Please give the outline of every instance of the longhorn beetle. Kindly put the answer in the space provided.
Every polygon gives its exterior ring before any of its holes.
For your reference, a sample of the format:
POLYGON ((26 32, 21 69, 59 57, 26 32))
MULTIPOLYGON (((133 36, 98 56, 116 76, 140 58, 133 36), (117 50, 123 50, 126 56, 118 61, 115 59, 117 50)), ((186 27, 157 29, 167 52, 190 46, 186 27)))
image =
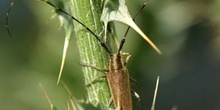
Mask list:
MULTIPOLYGON (((104 43, 100 42, 102 47, 109 53, 109 65, 108 69, 105 69, 97 67, 93 65, 87 64, 81 64, 84 66, 90 67, 98 70, 107 72, 107 75, 103 75, 98 77, 92 81, 89 85, 95 82, 96 80, 97 79, 103 77, 107 77, 107 78, 112 96, 115 108, 117 108, 120 110, 133 110, 132 105, 131 92, 133 92, 130 88, 130 77, 127 69, 126 66, 131 56, 129 53, 122 53, 121 50, 125 42, 125 39, 129 31, 130 27, 129 25, 124 35, 124 37, 121 41, 119 46, 118 49, 117 53, 111 53, 110 51, 104 43), (125 61, 124 62, 123 56, 126 55, 127 57, 125 61), (106 46, 103 46, 104 45, 106 46)), ((135 19, 139 13, 143 10, 147 3, 148 2, 145 2, 139 11, 134 17, 133 19, 135 22, 135 19)), ((134 92, 134 94, 138 99, 139 97, 139 95, 138 94, 134 92)))
MULTIPOLYGON (((131 55, 127 53, 122 53, 121 51, 123 46, 125 42, 125 38, 127 34, 130 27, 128 27, 124 37, 121 41, 117 51, 116 53, 112 53, 108 47, 104 42, 102 42, 98 35, 97 35, 89 28, 80 21, 73 16, 62 9, 58 7, 47 1, 41 0, 39 0, 45 2, 51 6, 55 8, 59 11, 62 12, 67 15, 80 24, 96 38, 100 44, 106 51, 109 55, 109 64, 108 69, 105 69, 90 65, 91 64, 81 64, 84 66, 90 67, 107 72, 107 74, 105 75, 107 78, 110 90, 114 104, 115 108, 117 108, 121 110, 132 110, 132 103, 131 94, 130 83, 130 79, 128 71, 126 67, 126 65, 128 62, 131 55), (127 56, 125 62, 123 56, 125 55, 127 56)), ((144 3, 144 4, 139 12, 145 7, 146 3, 144 3)), ((6 26, 8 26, 7 22, 6 21, 6 26)), ((9 31, 7 27, 8 33, 9 31)), ((102 77, 104 76, 99 76, 102 77)))

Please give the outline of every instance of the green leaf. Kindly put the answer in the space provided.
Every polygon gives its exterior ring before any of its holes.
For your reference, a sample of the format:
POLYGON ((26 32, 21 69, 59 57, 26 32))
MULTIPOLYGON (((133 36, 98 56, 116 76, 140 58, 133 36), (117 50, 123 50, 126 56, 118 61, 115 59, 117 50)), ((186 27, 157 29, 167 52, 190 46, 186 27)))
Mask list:
POLYGON ((57 110, 56 106, 53 104, 48 95, 46 91, 43 87, 41 83, 39 83, 39 85, 43 93, 47 100, 50 105, 51 110, 57 110))
POLYGON ((155 110, 155 106, 156 100, 158 89, 159 86, 160 76, 158 76, 156 81, 156 85, 154 93, 153 102, 152 103, 151 110, 155 110))
POLYGON ((87 103, 83 102, 85 103, 80 103, 80 105, 84 108, 80 108, 80 110, 116 110, 111 108, 110 108, 104 104, 102 103, 100 103, 96 106, 94 106, 94 105, 90 103, 87 103))
MULTIPOLYGON (((43 0, 40 0, 47 3, 53 7, 55 12, 63 25, 66 32, 66 41, 63 54, 63 58, 60 70, 60 74, 58 79, 58 83, 61 75, 64 64, 64 61, 66 53, 66 49, 67 49, 70 36, 72 33, 70 32, 74 32, 78 48, 79 48, 80 62, 87 64, 96 65, 97 67, 106 68, 108 65, 108 55, 104 49, 100 45, 96 38, 89 31, 85 29, 88 28, 92 31, 97 35, 101 37, 99 37, 102 41, 104 38, 102 37, 103 33, 103 24, 100 19, 101 15, 102 8, 101 7, 102 1, 100 0, 71 0, 68 2, 61 1, 57 2, 51 2, 43 0), (73 29, 73 25, 74 23, 74 27, 73 29)), ((94 110, 98 110, 103 108, 103 109, 108 110, 109 107, 104 105, 107 105, 110 98, 110 94, 108 86, 108 84, 105 78, 101 78, 99 82, 94 84, 89 87, 85 88, 88 92, 87 100, 86 107, 88 104, 88 109, 84 110, 92 110, 89 108, 94 108, 94 110)), ((84 74, 85 78, 85 83, 91 82, 93 79, 105 73, 98 70, 92 69, 89 67, 82 67, 83 69, 84 74)), ((77 108, 81 107, 80 110, 84 109, 84 105, 80 105, 76 103, 73 102, 75 102, 72 98, 70 101, 72 105, 73 106, 77 105, 77 108)), ((110 37, 111 39, 113 35, 112 31, 109 33, 111 37, 110 37)), ((110 43, 109 43, 111 45, 115 43, 110 43)), ((113 31, 112 27, 110 27, 113 31)), ((112 42, 112 40, 108 40, 110 41, 112 42)))
POLYGON ((130 26, 131 27, 145 39, 152 47, 158 54, 161 54, 161 52, 157 46, 149 39, 147 35, 144 34, 141 30, 135 23, 129 13, 127 6, 125 4, 125 0, 107 0, 104 5, 103 11, 102 14, 101 19, 104 23, 105 29, 106 32, 107 28, 108 22, 112 21, 116 21, 121 22, 130 26))
POLYGON ((66 11, 70 11, 68 4, 67 6, 68 2, 64 0, 64 1, 49 0, 49 1, 44 0, 40 0, 40 1, 45 2, 50 5, 53 6, 54 10, 53 10, 55 14, 54 17, 58 17, 58 18, 60 22, 60 27, 63 26, 65 31, 65 38, 63 52, 61 63, 60 69, 57 81, 57 84, 59 84, 62 74, 65 62, 67 51, 69 44, 70 39, 73 33, 72 28, 73 30, 73 21, 67 14, 60 11, 59 9, 65 10, 66 11))
POLYGON ((55 107, 52 103, 52 105, 50 105, 51 109, 52 110, 57 110, 56 105, 55 107))

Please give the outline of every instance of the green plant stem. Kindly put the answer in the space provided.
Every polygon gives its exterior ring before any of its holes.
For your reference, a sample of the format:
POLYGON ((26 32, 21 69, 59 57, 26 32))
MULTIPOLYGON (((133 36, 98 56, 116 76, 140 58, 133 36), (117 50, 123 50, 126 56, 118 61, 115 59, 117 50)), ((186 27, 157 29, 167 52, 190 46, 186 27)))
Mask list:
MULTIPOLYGON (((94 65, 98 67, 104 68, 108 68, 108 56, 105 51, 100 45, 95 37, 77 22, 74 22, 75 38, 76 36, 80 58, 80 62, 85 64, 94 65)), ((100 21, 101 11, 101 0, 72 0, 70 6, 73 16, 75 17, 82 22, 98 35, 101 36, 100 39, 103 39, 104 33, 103 27, 103 23, 100 21)), ((86 87, 88 95, 88 97, 87 97, 89 101, 90 102, 95 105, 101 102, 107 105, 110 98, 110 94, 108 84, 105 78, 101 78, 95 83, 88 87, 86 87)), ((100 76, 106 73, 91 68, 89 67, 82 67, 83 69, 86 84, 90 83, 93 80, 99 76, 100 76)))

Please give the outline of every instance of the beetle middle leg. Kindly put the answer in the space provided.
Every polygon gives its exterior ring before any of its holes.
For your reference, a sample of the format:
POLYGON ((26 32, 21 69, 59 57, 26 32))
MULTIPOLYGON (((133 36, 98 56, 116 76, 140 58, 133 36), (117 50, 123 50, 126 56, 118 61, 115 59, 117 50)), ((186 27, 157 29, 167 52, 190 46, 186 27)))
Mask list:
MULTIPOLYGON (((109 72, 109 69, 105 68, 101 68, 94 65, 82 63, 79 64, 85 67, 89 67, 95 69, 99 71, 103 71, 101 72, 105 71, 103 72, 109 72)), ((91 84, 94 84, 98 79, 102 78, 107 77, 106 73, 105 75, 101 75, 95 78, 90 82, 87 84, 84 85, 87 87, 91 86, 91 84)))

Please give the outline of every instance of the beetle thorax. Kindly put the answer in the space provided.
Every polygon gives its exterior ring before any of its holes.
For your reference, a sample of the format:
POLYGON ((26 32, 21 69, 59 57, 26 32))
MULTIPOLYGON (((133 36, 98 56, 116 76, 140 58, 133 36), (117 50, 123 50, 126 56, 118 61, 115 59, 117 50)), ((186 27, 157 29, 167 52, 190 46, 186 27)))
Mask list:
POLYGON ((117 54, 110 55, 109 66, 110 71, 113 70, 119 70, 124 68, 123 55, 121 54, 115 53, 117 54))

